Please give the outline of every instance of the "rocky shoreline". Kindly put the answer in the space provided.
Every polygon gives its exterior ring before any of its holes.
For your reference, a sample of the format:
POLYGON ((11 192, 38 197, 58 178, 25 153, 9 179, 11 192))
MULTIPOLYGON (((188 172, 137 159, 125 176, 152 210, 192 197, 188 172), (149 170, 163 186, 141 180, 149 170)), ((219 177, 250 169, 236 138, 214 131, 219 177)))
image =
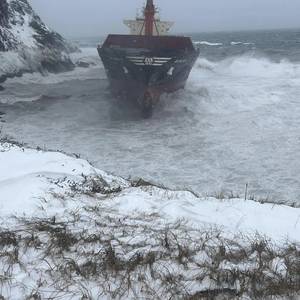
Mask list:
POLYGON ((48 28, 40 18, 34 11, 27 0, 18 1, 16 0, 0 0, 0 84, 10 78, 15 77, 19 77, 26 73, 39 72, 45 72, 56 73, 74 70, 76 65, 71 61, 70 54, 81 50, 67 41, 58 33, 48 28))

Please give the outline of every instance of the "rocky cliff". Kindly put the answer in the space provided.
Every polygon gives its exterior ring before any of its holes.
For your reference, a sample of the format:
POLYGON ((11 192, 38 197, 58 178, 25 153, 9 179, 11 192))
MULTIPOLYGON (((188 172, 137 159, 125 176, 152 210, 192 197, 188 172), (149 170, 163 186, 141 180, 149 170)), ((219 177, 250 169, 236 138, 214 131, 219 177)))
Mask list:
POLYGON ((0 0, 0 82, 5 80, 9 77, 19 76, 24 73, 38 71, 59 72, 73 69, 74 65, 70 59, 69 54, 77 50, 74 46, 70 45, 62 36, 48 28, 40 18, 34 11, 27 0, 0 0))

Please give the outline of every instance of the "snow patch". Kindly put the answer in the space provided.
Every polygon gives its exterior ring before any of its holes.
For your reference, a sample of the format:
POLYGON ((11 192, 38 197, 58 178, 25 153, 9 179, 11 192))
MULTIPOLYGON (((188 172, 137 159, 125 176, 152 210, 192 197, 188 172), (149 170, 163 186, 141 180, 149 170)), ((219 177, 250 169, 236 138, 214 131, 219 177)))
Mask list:
POLYGON ((18 41, 27 47, 32 48, 38 47, 35 39, 34 36, 36 33, 32 27, 31 28, 30 23, 32 20, 32 16, 28 15, 24 15, 23 17, 22 15, 22 25, 20 25, 20 20, 17 24, 13 24, 10 29, 10 31, 13 35, 18 41))
POLYGON ((300 232, 300 209, 290 207, 271 204, 262 204, 254 201, 238 199, 231 199, 199 198, 188 192, 177 192, 167 191, 157 188, 132 188, 115 198, 108 206, 125 214, 158 214, 162 219, 174 222, 181 219, 187 220, 192 228, 204 228, 208 229, 215 226, 223 231, 233 235, 240 232, 246 235, 258 233, 265 236, 269 237, 278 242, 287 240, 296 241, 300 241, 299 230, 300 232))

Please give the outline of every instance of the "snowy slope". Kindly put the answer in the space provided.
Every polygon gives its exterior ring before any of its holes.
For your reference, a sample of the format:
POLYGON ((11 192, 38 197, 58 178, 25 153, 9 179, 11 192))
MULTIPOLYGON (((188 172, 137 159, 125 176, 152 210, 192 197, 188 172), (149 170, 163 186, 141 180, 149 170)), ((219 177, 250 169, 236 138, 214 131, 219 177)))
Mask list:
POLYGON ((26 72, 39 71, 44 71, 57 72, 72 69, 74 66, 68 54, 77 49, 69 44, 57 33, 48 28, 34 11, 26 0, 0 0, 0 82, 5 80, 8 77, 12 77, 26 72))
POLYGON ((241 199, 232 199, 200 198, 189 192, 168 190, 152 186, 140 187, 132 187, 130 183, 120 178, 110 176, 92 166, 84 160, 73 158, 61 153, 40 151, 21 148, 7 144, 1 144, 0 149, 0 216, 18 215, 39 213, 40 199, 47 196, 57 189, 56 181, 63 179, 63 186, 58 188, 59 193, 67 194, 70 187, 74 182, 79 184, 86 180, 84 176, 101 176, 109 185, 113 184, 121 187, 120 193, 102 204, 105 209, 112 210, 117 214, 129 216, 147 214, 155 214, 167 222, 175 222, 183 219, 187 220, 191 227, 217 227, 229 233, 253 234, 258 233, 271 238, 275 241, 289 240, 300 242, 300 209, 282 205, 268 204, 263 204, 253 201, 241 199), (6 199, 10 199, 9 204, 6 199))
POLYGON ((1 295, 6 299, 20 300, 25 299, 161 299, 165 297, 169 299, 199 299, 201 295, 221 295, 221 299, 240 299, 233 296, 244 296, 244 300, 260 295, 254 299, 266 299, 273 293, 284 297, 287 291, 291 296, 298 291, 299 248, 300 210, 291 207, 257 203, 240 199, 223 200, 212 198, 199 198, 191 192, 170 190, 154 186, 142 181, 133 183, 98 170, 84 160, 61 153, 30 149, 2 142, 0 148, 0 253, 1 295), (286 250, 279 250, 286 245, 286 250), (276 288, 283 285, 282 290, 276 288))
POLYGON ((124 185, 125 181, 110 176, 94 168, 87 162, 80 159, 76 159, 60 153, 38 151, 21 148, 7 144, 2 144, 0 147, 0 214, 1 218, 13 215, 39 215, 39 208, 41 204, 41 200, 57 190, 59 192, 66 192, 71 184, 83 182, 85 176, 102 176, 108 183, 113 184, 114 180, 119 185, 124 185), (62 188, 57 186, 57 181, 61 181, 62 188), (66 186, 66 191, 62 190, 66 186))

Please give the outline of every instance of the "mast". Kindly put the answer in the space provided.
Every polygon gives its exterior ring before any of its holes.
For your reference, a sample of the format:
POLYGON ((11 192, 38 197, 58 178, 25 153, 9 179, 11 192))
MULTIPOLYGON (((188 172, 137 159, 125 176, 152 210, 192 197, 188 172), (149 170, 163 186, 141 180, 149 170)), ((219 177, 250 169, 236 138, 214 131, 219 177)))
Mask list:
POLYGON ((148 36, 152 36, 153 34, 154 25, 155 21, 155 17, 156 9, 153 3, 153 0, 147 0, 147 3, 144 11, 145 21, 145 35, 148 36))

